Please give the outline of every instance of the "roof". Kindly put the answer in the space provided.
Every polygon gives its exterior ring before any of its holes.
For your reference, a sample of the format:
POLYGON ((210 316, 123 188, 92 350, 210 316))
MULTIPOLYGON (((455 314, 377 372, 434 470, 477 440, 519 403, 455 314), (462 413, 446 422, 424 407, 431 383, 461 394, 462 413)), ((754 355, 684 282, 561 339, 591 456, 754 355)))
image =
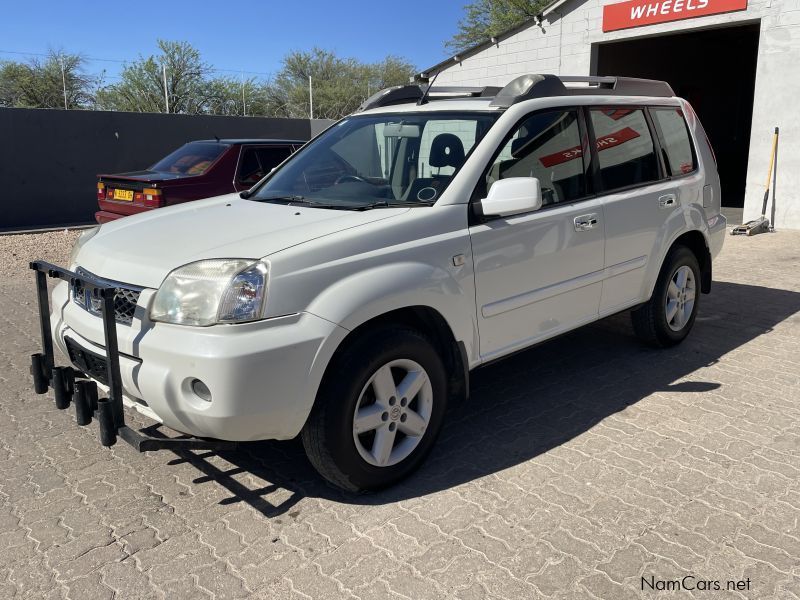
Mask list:
POLYGON ((214 139, 208 139, 192 140, 192 141, 212 143, 241 144, 245 144, 254 143, 263 144, 267 143, 282 144, 290 143, 295 144, 305 144, 308 140, 288 139, 262 138, 216 138, 214 139))
POLYGON ((542 17, 571 0, 554 0, 542 8, 540 13, 536 16, 526 20, 517 25, 502 32, 491 38, 458 52, 450 57, 418 73, 418 76, 426 78, 447 68, 492 46, 497 44, 501 41, 540 22, 542 17))

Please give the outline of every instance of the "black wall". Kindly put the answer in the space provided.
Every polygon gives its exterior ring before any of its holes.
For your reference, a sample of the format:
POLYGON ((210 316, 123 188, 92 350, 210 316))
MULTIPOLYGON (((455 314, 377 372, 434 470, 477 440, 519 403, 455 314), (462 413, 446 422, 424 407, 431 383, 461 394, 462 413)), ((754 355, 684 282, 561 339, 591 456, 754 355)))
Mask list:
POLYGON ((247 117, 196 116, 137 113, 0 108, 0 231, 94 222, 96 208, 96 174, 144 169, 187 141, 217 137, 282 138, 308 140, 312 128, 308 120, 247 117))

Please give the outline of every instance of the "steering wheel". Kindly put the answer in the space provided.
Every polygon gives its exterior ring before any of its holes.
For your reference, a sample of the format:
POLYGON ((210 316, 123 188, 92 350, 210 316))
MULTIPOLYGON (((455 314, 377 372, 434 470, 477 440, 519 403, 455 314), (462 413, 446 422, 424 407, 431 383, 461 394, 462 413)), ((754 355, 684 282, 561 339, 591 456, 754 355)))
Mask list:
POLYGON ((334 185, 338 185, 342 183, 349 182, 354 182, 369 183, 365 179, 359 176, 351 174, 344 174, 335 180, 334 185))

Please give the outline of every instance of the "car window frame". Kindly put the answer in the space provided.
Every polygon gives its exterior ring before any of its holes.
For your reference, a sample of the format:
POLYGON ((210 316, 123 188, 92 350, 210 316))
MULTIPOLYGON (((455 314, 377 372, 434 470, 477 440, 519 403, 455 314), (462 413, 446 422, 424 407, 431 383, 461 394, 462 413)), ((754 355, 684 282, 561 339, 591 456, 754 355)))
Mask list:
POLYGON ((685 173, 673 174, 669 160, 668 148, 661 127, 653 114, 649 114, 659 139, 659 143, 662 150, 664 165, 668 180, 676 180, 695 175, 699 170, 699 161, 695 145, 683 107, 679 106, 663 105, 654 105, 648 107, 648 112, 675 110, 680 111, 687 137, 689 141, 690 149, 692 155, 693 167, 692 171, 685 173))
POLYGON ((650 105, 644 104, 617 104, 601 105, 589 104, 582 107, 585 114, 584 119, 590 136, 590 150, 592 154, 593 174, 596 196, 600 197, 646 187, 659 184, 670 179, 662 152, 662 147, 649 111, 650 105), (632 110, 642 110, 653 145, 657 163, 658 179, 636 183, 620 187, 605 189, 600 172, 599 152, 597 145, 596 136, 591 117, 591 110, 615 110, 613 109, 632 110))
POLYGON ((576 199, 565 202, 561 202, 541 207, 537 210, 518 214, 513 216, 518 216, 552 210, 553 209, 585 202, 596 197, 596 185, 591 171, 596 162, 596 157, 588 152, 591 147, 585 112, 581 105, 566 105, 537 109, 525 114, 512 125, 501 142, 495 149, 477 181, 470 196, 469 205, 469 212, 470 226, 501 218, 500 216, 485 216, 478 213, 475 208, 478 202, 484 199, 479 195, 479 189, 500 154, 525 121, 538 114, 552 112, 575 112, 577 116, 580 143, 581 147, 581 158, 583 162, 586 194, 576 199))

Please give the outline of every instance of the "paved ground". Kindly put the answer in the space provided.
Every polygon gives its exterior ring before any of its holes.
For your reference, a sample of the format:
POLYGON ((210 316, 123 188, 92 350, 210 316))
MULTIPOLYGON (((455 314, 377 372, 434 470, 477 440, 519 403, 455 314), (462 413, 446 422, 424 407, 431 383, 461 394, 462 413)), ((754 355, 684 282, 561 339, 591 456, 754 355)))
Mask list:
POLYGON ((606 598, 800 598, 800 231, 729 239, 715 273, 714 294, 705 297, 694 333, 680 348, 662 352, 644 348, 633 339, 626 318, 609 319, 474 374, 472 401, 453 414, 425 468, 401 486, 376 496, 348 497, 320 483, 295 442, 253 444, 234 454, 138 454, 122 443, 109 452, 98 445, 96 427, 78 429, 71 413, 55 411, 51 400, 29 391, 27 355, 38 347, 29 274, 13 274, 0 287, 0 598, 332 598, 606 598), (724 591, 675 591, 673 582, 688 575, 687 585, 717 579, 724 591), (749 589, 724 592, 729 579, 749 589))

